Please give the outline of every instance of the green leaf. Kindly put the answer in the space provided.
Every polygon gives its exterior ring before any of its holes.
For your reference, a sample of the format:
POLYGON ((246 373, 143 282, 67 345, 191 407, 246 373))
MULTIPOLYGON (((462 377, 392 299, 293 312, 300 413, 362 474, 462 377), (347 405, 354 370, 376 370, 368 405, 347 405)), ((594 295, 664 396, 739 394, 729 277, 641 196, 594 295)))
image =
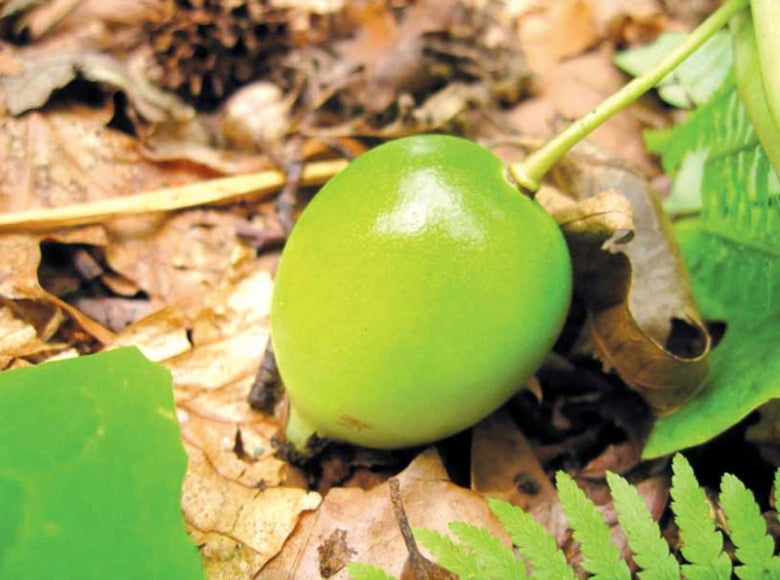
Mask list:
POLYGON ((173 400, 170 372, 146 360, 136 349, 124 349, 0 373, 0 442, 0 574, 0 578, 36 578, 63 577, 84 579, 135 578, 203 578, 199 555, 185 532, 180 507, 181 486, 187 460, 181 441, 173 400))
POLYGON ((524 563, 515 558, 511 548, 503 544, 499 538, 491 534, 488 530, 462 522, 452 522, 448 526, 456 536, 463 547, 472 554, 481 573, 491 579, 507 579, 522 580, 526 577, 524 563))
MULTIPOLYGON (((720 86, 731 69, 732 55, 730 37, 724 30, 715 34, 687 59, 661 81, 658 86, 659 96, 671 105, 681 108, 688 108, 705 103, 720 86)), ((678 32, 664 32, 652 43, 643 47, 622 52, 616 55, 614 62, 618 67, 632 75, 638 76, 645 72, 674 50, 682 42, 686 35, 678 32)))
POLYGON ((721 481, 721 489, 720 502, 727 520, 731 539, 736 548, 735 555, 744 564, 735 568, 736 575, 744 580, 756 578, 777 578, 780 571, 780 559, 774 556, 774 540, 767 532, 767 527, 753 495, 738 478, 730 474, 725 474, 721 481))
POLYGON ((661 418, 656 422, 643 453, 646 458, 662 456, 709 440, 736 423, 757 407, 780 395, 780 352, 773 346, 780 341, 780 202, 780 186, 739 98, 732 79, 711 101, 691 114, 686 122, 667 132, 648 134, 648 146, 661 154, 665 169, 676 170, 688 151, 708 151, 698 188, 702 193, 702 211, 700 217, 681 221, 676 228, 678 240, 692 279, 695 294, 704 318, 727 322, 724 340, 712 351, 710 371, 699 393, 674 413, 661 418))
POLYGON ((414 538, 433 555, 439 565, 453 572, 463 579, 488 579, 479 569, 476 559, 468 550, 457 544, 448 536, 435 531, 422 528, 413 528, 414 538))
POLYGON ((619 475, 607 472, 607 481, 612 494, 620 525, 626 535, 636 563, 643 569, 638 575, 643 580, 679 580, 680 576, 679 564, 670 553, 668 544, 661 536, 657 523, 653 520, 644 500, 635 488, 619 475))
POLYGON ((568 566, 563 552, 557 548, 555 540, 543 527, 528 514, 518 507, 501 500, 492 499, 488 501, 491 510, 499 519, 507 530, 514 543, 519 549, 523 557, 527 559, 535 571, 532 577, 539 580, 574 580, 573 570, 568 566))
POLYGON ((672 185, 669 195, 663 202, 664 210, 676 216, 696 214, 701 211, 703 194, 701 189, 704 176, 705 164, 709 156, 709 150, 692 150, 687 153, 683 159, 672 185))
POLYGON ((605 523, 601 514, 576 483, 567 473, 560 471, 556 475, 556 484, 562 505, 575 539, 581 544, 580 549, 584 557, 582 565, 584 569, 592 574, 595 580, 620 579, 630 579, 631 575, 616 546, 611 540, 609 527, 605 523))
POLYGON ((372 565, 361 563, 351 562, 347 564, 347 569, 352 579, 353 580, 396 580, 394 577, 388 574, 381 569, 372 565))
POLYGON ((780 469, 775 470, 774 483, 773 496, 774 502, 774 506, 776 513, 777 518, 780 523, 780 469))
POLYGON ((721 533, 715 529, 713 514, 705 492, 700 486, 688 461, 679 453, 673 459, 673 472, 671 494, 673 500, 671 505, 679 531, 682 544, 681 552, 690 564, 683 564, 682 569, 685 577, 691 580, 730 580, 732 567, 730 558, 723 551, 723 538, 721 533))

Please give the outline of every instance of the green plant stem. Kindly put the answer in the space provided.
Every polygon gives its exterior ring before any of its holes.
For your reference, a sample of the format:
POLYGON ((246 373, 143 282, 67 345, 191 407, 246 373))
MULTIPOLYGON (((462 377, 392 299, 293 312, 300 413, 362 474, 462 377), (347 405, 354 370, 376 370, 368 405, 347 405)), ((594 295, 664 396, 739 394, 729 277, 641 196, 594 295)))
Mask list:
POLYGON ((716 32, 728 23, 732 16, 749 5, 749 0, 728 0, 691 33, 677 48, 644 74, 636 78, 575 122, 521 162, 510 164, 509 172, 521 188, 532 195, 539 189, 540 181, 550 168, 575 145, 613 115, 629 105, 654 86, 697 49, 716 32))

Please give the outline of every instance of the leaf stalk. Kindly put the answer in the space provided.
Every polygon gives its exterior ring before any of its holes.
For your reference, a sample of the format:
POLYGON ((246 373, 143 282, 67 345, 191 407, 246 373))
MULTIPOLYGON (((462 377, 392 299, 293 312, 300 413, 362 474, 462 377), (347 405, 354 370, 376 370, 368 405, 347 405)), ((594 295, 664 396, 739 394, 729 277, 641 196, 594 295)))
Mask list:
POLYGON ((728 0, 687 36, 678 47, 649 70, 633 80, 599 104, 596 108, 587 113, 522 161, 509 165, 509 172, 523 191, 532 195, 539 189, 541 180, 550 168, 575 145, 613 115, 626 107, 652 88, 719 30, 724 27, 733 16, 748 6, 750 0, 728 0))

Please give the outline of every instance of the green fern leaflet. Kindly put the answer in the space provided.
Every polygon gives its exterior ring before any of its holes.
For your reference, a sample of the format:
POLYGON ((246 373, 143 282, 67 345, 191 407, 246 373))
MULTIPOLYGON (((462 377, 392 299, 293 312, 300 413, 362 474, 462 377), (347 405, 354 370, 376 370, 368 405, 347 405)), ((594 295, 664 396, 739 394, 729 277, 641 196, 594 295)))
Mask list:
POLYGON ((736 549, 736 557, 744 564, 734 569, 737 576, 744 580, 763 578, 780 578, 780 558, 774 555, 774 540, 767 532, 767 527, 753 495, 738 478, 730 474, 725 474, 722 479, 720 501, 728 523, 731 537, 736 549))
POLYGON ((607 472, 607 480, 610 488, 620 524, 628 539, 635 561, 642 569, 638 576, 643 580, 676 580, 680 578, 679 564, 670 553, 668 544, 662 539, 657 525, 653 520, 644 500, 639 494, 635 487, 631 486, 625 479, 613 473, 607 472))
POLYGON ((679 528, 682 554, 689 563, 682 566, 683 575, 690 580, 727 580, 731 579, 732 565, 727 554, 723 552, 723 535, 715 529, 713 511, 707 499, 705 491, 701 488, 688 461, 678 453, 673 460, 673 474, 671 491, 672 501, 671 507, 675 517, 675 521, 679 528))
POLYGON ((609 528, 605 523, 600 513, 571 477, 563 471, 559 471, 556 476, 556 483, 561 501, 574 537, 581 544, 580 550, 584 557, 582 565, 584 569, 592 574, 595 580, 630 580, 631 576, 626 564, 621 558, 616 545, 611 541, 609 528))

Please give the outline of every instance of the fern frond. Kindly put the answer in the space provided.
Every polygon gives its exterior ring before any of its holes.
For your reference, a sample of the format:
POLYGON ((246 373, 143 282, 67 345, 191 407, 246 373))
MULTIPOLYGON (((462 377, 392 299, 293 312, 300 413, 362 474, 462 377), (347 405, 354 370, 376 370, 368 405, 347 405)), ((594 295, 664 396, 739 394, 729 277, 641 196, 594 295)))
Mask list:
POLYGON ((731 539, 736 547, 736 557, 744 564, 735 568, 736 575, 743 579, 778 577, 772 574, 772 570, 780 572, 780 559, 774 556, 774 540, 767 532, 767 527, 753 495, 738 478, 731 474, 725 474, 721 481, 720 502, 726 517, 731 539))
POLYGON ((372 565, 354 562, 347 563, 347 569, 352 580, 397 580, 382 570, 382 569, 372 565))
POLYGON ((714 518, 704 490, 700 486, 688 461, 681 454, 676 454, 672 461, 673 472, 671 493, 672 499, 671 506, 682 542, 681 552, 690 564, 683 564, 682 569, 685 577, 691 580, 730 580, 732 567, 730 558, 723 551, 723 538, 721 533, 715 529, 714 518))
POLYGON ((638 576, 644 580, 679 580, 680 576, 679 564, 670 553, 668 544, 661 536, 658 526, 652 517, 643 499, 635 488, 619 475, 607 472, 607 481, 610 488, 620 524, 627 537, 636 563, 643 569, 638 576))
POLYGON ((556 484, 562 505, 574 537, 581 545, 580 549, 584 557, 582 567, 593 575, 593 580, 605 580, 609 579, 622 580, 630 580, 631 576, 627 564, 622 559, 616 545, 611 541, 609 528, 604 521, 602 515, 570 476, 562 470, 556 474, 556 484))
POLYGON ((434 556, 436 563, 458 575, 463 580, 490 580, 480 571, 476 559, 472 553, 464 547, 456 543, 448 536, 435 531, 422 528, 413 528, 414 538, 434 556))
MULTIPOLYGON (((727 304, 762 317, 769 310, 779 305, 773 294, 764 295, 762 289, 772 290, 776 279, 777 268, 765 271, 760 259, 765 257, 775 261, 780 255, 780 185, 737 92, 734 79, 730 78, 707 105, 695 111, 682 123, 672 129, 647 132, 648 149, 660 154, 665 171, 672 173, 689 159, 695 159, 703 167, 695 173, 700 177, 698 183, 687 182, 685 187, 698 189, 702 199, 701 223, 706 234, 730 248, 745 248, 748 260, 736 260, 730 265, 741 270, 730 274, 751 275, 749 286, 755 290, 738 294, 732 287, 745 288, 742 284, 719 284, 720 290, 732 290, 733 296, 721 296, 727 304), (774 271, 775 277, 768 273, 769 280, 760 279, 761 273, 774 271)), ((720 250, 714 263, 721 271, 724 251, 720 250)), ((716 272, 720 279, 744 280, 744 278, 726 278, 729 272, 716 272)))
POLYGON ((534 571, 533 578, 540 580, 575 580, 573 570, 568 566, 563 552, 557 548, 555 540, 544 528, 541 524, 534 520, 527 512, 505 501, 492 499, 488 501, 490 509, 499 519, 507 530, 512 540, 518 547, 523 557, 528 560, 534 571))
POLYGON ((685 188, 698 190, 702 203, 701 216, 677 223, 676 231, 703 318, 725 321, 729 328, 724 339, 710 355, 710 371, 699 392, 674 413, 661 417, 655 424, 643 452, 645 458, 667 455, 679 449, 698 445, 724 431, 767 401, 780 396, 780 356, 775 346, 780 338, 780 184, 759 141, 737 92, 734 79, 730 79, 715 97, 691 114, 685 122, 670 130, 648 136, 648 145, 662 156, 665 169, 675 169, 691 151, 696 151, 700 170, 690 172, 685 188))
POLYGON ((524 563, 516 558, 511 548, 504 545, 498 537, 491 534, 488 530, 462 522, 451 522, 449 527, 464 548, 472 554, 476 561, 480 572, 490 579, 501 579, 524 580, 526 576, 524 563))
POLYGON ((775 470, 774 483, 774 488, 773 492, 774 506, 776 513, 778 521, 780 522, 780 469, 775 470))

